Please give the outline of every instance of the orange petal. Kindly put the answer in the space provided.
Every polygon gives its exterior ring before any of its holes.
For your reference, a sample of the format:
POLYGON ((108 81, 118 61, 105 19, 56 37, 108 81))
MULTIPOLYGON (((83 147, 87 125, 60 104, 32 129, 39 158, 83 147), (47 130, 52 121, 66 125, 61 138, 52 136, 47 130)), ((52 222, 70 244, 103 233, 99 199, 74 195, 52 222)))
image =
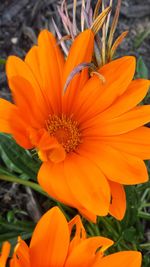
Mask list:
POLYGON ((148 179, 148 175, 146 167, 143 161, 140 159, 136 157, 126 153, 121 152, 116 150, 112 147, 105 144, 101 142, 91 141, 86 141, 88 142, 84 142, 84 146, 80 146, 80 154, 88 158, 97 164, 104 174, 108 179, 121 184, 137 184, 146 182, 148 179))
POLYGON ((91 61, 93 51, 94 39, 94 35, 93 33, 89 28, 78 35, 75 40, 74 40, 69 52, 65 65, 63 77, 64 83, 65 85, 66 80, 68 77, 71 71, 77 66, 82 63, 86 63, 91 61))
POLYGON ((69 235, 68 224, 62 212, 56 207, 55 207, 50 210, 44 214, 36 226, 36 227, 33 233, 30 245, 30 252, 31 266, 41 267, 44 263, 44 267, 54 266, 57 267, 64 266, 64 262, 65 262, 68 251, 69 241, 70 237, 69 235))
POLYGON ((109 183, 111 191, 112 201, 110 205, 109 212, 110 214, 118 220, 122 220, 125 214, 126 208, 126 197, 124 189, 124 187, 120 184, 110 181, 109 182, 109 183))
POLYGON ((50 196, 67 205, 72 206, 77 208, 80 207, 79 203, 77 202, 75 198, 72 194, 69 187, 68 186, 64 173, 64 164, 63 162, 55 164, 53 163, 48 162, 44 162, 41 167, 38 173, 38 181, 41 186, 50 196))
POLYGON ((10 123, 12 115, 12 113, 16 111, 18 109, 13 104, 3 99, 0 99, 0 131, 3 132, 8 133, 12 133, 11 125, 10 123))
POLYGON ((134 76, 136 64, 135 57, 131 56, 124 56, 124 57, 114 60, 111 62, 105 65, 101 68, 99 69, 99 73, 105 78, 105 82, 103 85, 103 89, 106 88, 106 92, 104 89, 102 96, 102 104, 105 99, 106 101, 107 102, 103 104, 105 108, 111 104, 116 98, 124 93, 127 89, 134 76))
MULTIPOLYGON (((104 136, 108 136, 122 134, 130 131, 142 126, 150 121, 150 105, 147 105, 143 106, 139 106, 124 114, 116 118, 110 120, 104 121, 104 123, 101 122, 101 125, 102 129, 100 135, 104 136)), ((96 123, 97 125, 98 121, 96 118, 96 123)))
POLYGON ((58 163, 64 161, 66 157, 66 153, 64 148, 60 145, 58 146, 51 151, 49 152, 48 156, 49 160, 50 160, 54 163, 58 163))
POLYGON ((146 127, 140 127, 132 131, 119 135, 108 137, 110 136, 101 138, 100 140, 113 147, 117 150, 133 155, 140 158, 144 160, 149 159, 150 159, 150 128, 146 127))
POLYGON ((33 46, 26 55, 25 60, 25 62, 31 70, 33 74, 40 86, 42 89, 42 79, 40 71, 40 64, 38 52, 38 46, 33 46))
POLYGON ((120 152, 112 148, 107 146, 103 151, 102 149, 102 153, 99 158, 99 162, 102 170, 107 177, 111 180, 115 182, 117 182, 121 184, 127 184, 127 185, 143 183, 147 181, 148 180, 148 176, 147 169, 143 161, 140 159, 134 156, 132 156, 126 153, 120 152), (109 163, 109 167, 108 169, 108 165, 109 163))
MULTIPOLYGON (((50 108, 47 102, 47 100, 44 94, 43 90, 44 89, 40 87, 37 80, 29 66, 23 61, 19 58, 15 56, 9 56, 7 60, 6 66, 6 70, 8 81, 14 76, 19 76, 25 79, 26 80, 32 85, 32 90, 33 88, 36 97, 36 101, 38 101, 38 105, 40 108, 40 112, 43 114, 47 114, 47 110, 48 106, 50 108)), ((11 90, 11 85, 10 88, 11 90)), ((23 87, 23 84, 22 85, 23 87)))
POLYGON ((92 223, 96 223, 97 217, 95 214, 89 211, 84 208, 81 209, 80 207, 79 211, 83 217, 84 216, 88 221, 94 222, 92 223))
POLYGON ((18 243, 15 248, 14 251, 13 258, 12 256, 10 267, 30 267, 30 266, 29 249, 26 243, 19 237, 18 239, 18 243))
POLYGON ((44 161, 49 161, 49 160, 55 163, 58 163, 64 160, 66 156, 66 153, 62 145, 58 143, 57 139, 54 137, 49 135, 48 131, 47 131, 43 128, 42 127, 39 131, 32 129, 30 131, 30 139, 32 144, 37 148, 38 148, 38 154, 41 160, 44 161))
POLYGON ((97 257, 96 253, 97 249, 98 249, 101 247, 100 251, 104 251, 105 250, 113 244, 113 243, 114 242, 109 239, 101 237, 93 237, 84 240, 77 246, 74 249, 68 256, 67 260, 65 264, 65 267, 69 267, 72 266, 76 267, 83 266, 89 267, 93 266, 93 264, 97 257))
POLYGON ((13 77, 9 79, 9 84, 10 84, 13 95, 14 100, 20 111, 24 116, 24 118, 29 124, 31 126, 35 128, 39 128, 44 127, 45 119, 45 114, 43 115, 40 111, 40 106, 39 108, 37 101, 36 103, 36 98, 34 90, 31 84, 25 79, 19 76, 13 76, 13 77))
POLYGON ((76 154, 72 154, 70 157, 66 158, 65 162, 64 163, 64 169, 67 182, 70 188, 71 193, 74 195, 84 208, 90 212, 94 213, 96 215, 107 215, 109 207, 110 199, 110 189, 106 179, 98 167, 86 158, 76 154))
POLYGON ((102 113, 101 114, 102 118, 105 119, 109 119, 114 118, 128 111, 133 108, 140 102, 141 102, 146 95, 149 88, 150 82, 149 80, 139 79, 135 80, 133 80, 128 87, 124 94, 123 94, 119 97, 116 100, 111 106, 102 113))
POLYGON ((136 251, 124 251, 122 252, 118 252, 107 256, 102 258, 99 262, 99 265, 97 262, 97 265, 93 265, 93 267, 99 267, 97 266, 104 267, 123 267, 141 267, 141 259, 142 261, 141 253, 136 251))
POLYGON ((7 260, 9 256, 10 251, 10 247, 11 247, 9 242, 5 241, 7 242, 4 242, 2 246, 2 250, 0 254, 0 267, 5 267, 6 265, 7 260))
POLYGON ((17 143, 23 147, 28 149, 32 148, 32 144, 30 142, 28 134, 28 125, 23 121, 22 114, 20 116, 18 108, 13 104, 3 99, 0 99, 0 131, 3 132, 7 133, 12 134, 17 143))
MULTIPOLYGON (((82 63, 87 63, 91 62, 93 50, 94 41, 94 37, 93 32, 89 29, 88 29, 78 35, 74 41, 70 49, 70 51, 66 61, 64 71, 63 84, 65 85, 66 81, 73 69, 82 63)), ((83 70, 82 69, 81 73, 76 74, 70 83, 67 89, 63 99, 64 103, 64 106, 63 111, 66 113, 64 114, 71 113, 76 103, 78 95, 80 91, 83 87, 88 78, 88 68, 87 68, 83 70)))
POLYGON ((72 250, 86 238, 86 233, 80 217, 81 216, 77 215, 68 223, 69 231, 70 231, 70 235, 71 237, 72 230, 74 227, 74 226, 76 227, 75 232, 75 234, 73 238, 70 243, 69 247, 69 251, 68 253, 70 254, 72 250))
POLYGON ((20 76, 24 78, 24 79, 28 79, 31 85, 32 83, 33 88, 38 88, 38 84, 32 72, 28 66, 19 58, 15 56, 9 56, 6 63, 6 72, 8 80, 14 76, 20 76))
POLYGON ((49 31, 45 30, 44 30, 39 34, 38 41, 38 54, 40 65, 40 71, 42 79, 42 87, 45 94, 48 98, 50 102, 52 109, 55 114, 58 114, 61 110, 62 78, 64 66, 64 59, 60 49, 53 35, 49 31))
POLYGON ((100 74, 105 78, 105 82, 99 78, 95 75, 87 82, 80 95, 76 104, 74 112, 81 123, 88 120, 86 119, 91 119, 102 112, 102 111, 106 109, 120 96, 126 91, 132 79, 135 71, 135 58, 126 56, 119 59, 113 61, 105 65, 99 70, 100 74))

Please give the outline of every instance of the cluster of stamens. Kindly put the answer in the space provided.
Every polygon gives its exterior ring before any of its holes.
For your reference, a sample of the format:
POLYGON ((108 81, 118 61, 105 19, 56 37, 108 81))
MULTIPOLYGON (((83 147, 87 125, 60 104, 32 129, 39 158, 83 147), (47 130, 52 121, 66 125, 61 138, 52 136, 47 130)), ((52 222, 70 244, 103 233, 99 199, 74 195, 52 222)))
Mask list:
POLYGON ((66 116, 62 114, 61 116, 53 115, 49 115, 49 117, 47 121, 46 122, 46 126, 48 131, 50 135, 55 137, 57 140, 64 148, 67 153, 74 151, 81 142, 81 136, 77 122, 66 116))

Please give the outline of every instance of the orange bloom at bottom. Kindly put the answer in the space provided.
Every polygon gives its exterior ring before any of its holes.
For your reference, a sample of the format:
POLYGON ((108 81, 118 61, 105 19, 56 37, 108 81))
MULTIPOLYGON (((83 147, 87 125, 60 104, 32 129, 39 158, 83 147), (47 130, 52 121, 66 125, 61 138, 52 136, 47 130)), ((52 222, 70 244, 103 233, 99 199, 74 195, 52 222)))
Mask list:
POLYGON ((10 251, 10 246, 9 242, 6 241, 3 245, 2 248, 2 253, 0 253, 0 267, 5 267, 6 265, 7 259, 9 255, 10 251))
MULTIPOLYGON (((105 250, 113 244, 112 240, 102 237, 94 237, 86 238, 86 233, 79 216, 78 215, 75 217, 68 223, 65 217, 61 211, 56 207, 55 207, 50 210, 41 218, 36 227, 33 234, 29 248, 27 245, 19 236, 18 243, 15 248, 13 256, 10 262, 10 267, 130 267, 141 267, 141 253, 136 251, 125 251, 112 254, 113 255, 105 256, 104 255, 105 250), (75 226, 75 233, 73 239, 72 236, 74 228, 75 226)), ((7 256, 8 258, 9 244, 5 243, 0 260, 0 267, 5 267, 6 261, 7 256)))

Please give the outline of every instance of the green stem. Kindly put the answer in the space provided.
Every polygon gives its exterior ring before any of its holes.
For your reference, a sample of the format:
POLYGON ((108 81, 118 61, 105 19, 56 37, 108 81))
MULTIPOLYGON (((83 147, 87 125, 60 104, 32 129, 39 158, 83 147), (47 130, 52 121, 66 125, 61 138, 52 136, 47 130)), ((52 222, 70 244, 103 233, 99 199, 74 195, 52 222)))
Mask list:
POLYGON ((150 243, 146 243, 144 244, 140 244, 140 248, 148 250, 150 250, 150 243))
POLYGON ((90 226, 92 225, 88 225, 87 228, 87 232, 89 232, 89 237, 94 236, 95 236, 95 234, 92 227, 90 226))
POLYGON ((139 186, 138 188, 137 186, 137 190, 140 192, 150 188, 150 182, 148 182, 144 184, 139 186))
POLYGON ((136 244, 134 243, 133 242, 132 246, 135 251, 137 251, 138 250, 136 244))
POLYGON ((99 220, 103 222, 103 223, 106 227, 109 232, 112 233, 112 234, 117 240, 119 237, 119 235, 115 230, 111 224, 107 219, 103 217, 99 217, 99 220))
POLYGON ((97 224, 93 224, 93 223, 89 221, 88 224, 89 224, 87 228, 89 229, 90 228, 92 230, 93 234, 93 236, 100 236, 100 233, 99 228, 97 224))
POLYGON ((138 214, 138 217, 144 219, 150 220, 150 214, 145 212, 140 211, 138 214))
POLYGON ((20 178, 18 178, 14 176, 9 176, 2 174, 0 174, 0 180, 6 181, 8 182, 17 183, 22 185, 27 186, 31 188, 41 194, 48 197, 48 194, 42 190, 42 188, 37 184, 33 182, 26 180, 24 180, 20 178))
MULTIPOLYGON (((66 206, 65 206, 57 201, 51 197, 45 192, 44 192, 40 186, 40 185, 37 184, 33 182, 26 180, 24 180, 20 178, 18 178, 14 176, 10 176, 2 174, 0 174, 0 180, 6 181, 8 182, 17 183, 31 188, 37 192, 53 200, 61 209, 65 214, 68 219, 70 219, 68 215, 67 214, 64 209, 65 209, 66 206)), ((69 207, 68 208, 69 210, 69 207)))
POLYGON ((144 203, 146 204, 142 204, 140 208, 149 207, 150 207, 150 203, 144 203))
POLYGON ((114 238, 115 242, 114 246, 118 246, 120 241, 122 240, 122 243, 120 243, 120 246, 124 249, 128 250, 128 246, 124 243, 126 242, 124 241, 122 236, 120 236, 120 235, 113 227, 111 223, 108 219, 103 217, 98 217, 100 218, 98 219, 102 221, 104 225, 107 229, 112 235, 114 238))

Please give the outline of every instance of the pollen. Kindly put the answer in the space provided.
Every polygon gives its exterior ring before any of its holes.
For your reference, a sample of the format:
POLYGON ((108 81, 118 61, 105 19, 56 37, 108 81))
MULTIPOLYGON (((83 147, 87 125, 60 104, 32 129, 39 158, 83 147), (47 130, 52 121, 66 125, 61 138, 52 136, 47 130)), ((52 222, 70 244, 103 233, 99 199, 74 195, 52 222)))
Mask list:
POLYGON ((75 151, 78 146, 81 142, 81 134, 79 128, 78 123, 70 118, 62 114, 60 117, 56 115, 50 115, 47 121, 46 122, 46 127, 50 135, 55 137, 59 143, 63 146, 66 152, 67 153, 75 151))

